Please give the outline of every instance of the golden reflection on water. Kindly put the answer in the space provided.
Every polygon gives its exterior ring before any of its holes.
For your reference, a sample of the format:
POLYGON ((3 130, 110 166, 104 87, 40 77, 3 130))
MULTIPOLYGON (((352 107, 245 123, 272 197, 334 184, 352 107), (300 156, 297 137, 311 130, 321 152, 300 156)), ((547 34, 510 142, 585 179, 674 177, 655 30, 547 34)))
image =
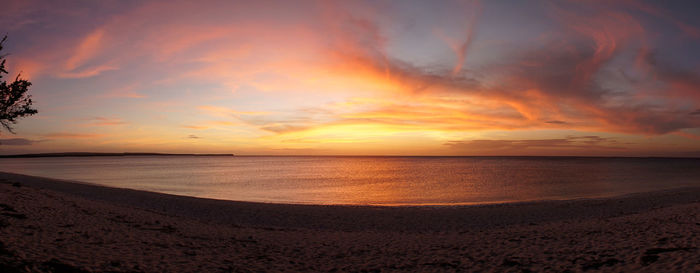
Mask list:
POLYGON ((549 199, 564 199, 605 196, 685 186, 700 186, 699 160, 654 159, 535 158, 405 157, 130 157, 105 158, 57 158, 0 160, 0 171, 5 171, 94 183, 103 185, 209 198, 245 201, 285 203, 371 205, 444 205, 490 203, 549 199))
POLYGON ((343 183, 337 182, 332 186, 324 188, 322 194, 331 201, 327 203, 362 204, 388 204, 401 203, 409 197, 411 193, 410 188, 402 186, 409 180, 400 173, 394 173, 401 168, 400 162, 392 160, 376 161, 370 163, 364 160, 338 160, 330 163, 334 169, 352 179, 343 183))

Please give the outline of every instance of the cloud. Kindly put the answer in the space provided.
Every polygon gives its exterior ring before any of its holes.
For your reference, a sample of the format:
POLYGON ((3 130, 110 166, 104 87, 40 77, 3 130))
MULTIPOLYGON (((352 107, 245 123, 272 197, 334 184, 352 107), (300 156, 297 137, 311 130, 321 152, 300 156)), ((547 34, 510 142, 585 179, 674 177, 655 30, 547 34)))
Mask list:
POLYGON ((682 131, 681 131, 674 133, 676 134, 689 139, 696 140, 700 140, 700 135, 696 134, 694 134, 682 131))
POLYGON ((86 78, 96 76, 106 71, 116 70, 119 68, 111 65, 101 65, 99 66, 86 68, 82 70, 65 72, 60 73, 58 76, 62 78, 73 79, 82 78, 86 78))
POLYGON ((84 124, 84 126, 111 126, 126 125, 130 123, 126 122, 119 118, 98 117, 94 117, 89 123, 84 124))
POLYGON ((96 54, 100 48, 103 38, 105 32, 104 29, 97 29, 91 33, 86 36, 75 49, 75 53, 66 61, 65 66, 66 70, 73 70, 84 64, 88 60, 96 54))
POLYGON ((652 76, 666 85, 665 87, 656 91, 660 93, 656 95, 660 95, 685 99, 691 99, 697 103, 700 103, 700 73, 687 69, 683 69, 668 62, 658 57, 658 52, 653 52, 653 51, 646 54, 644 59, 651 70, 652 76))
MULTIPOLYGON (((352 14, 332 5, 326 5, 323 27, 318 29, 321 38, 327 45, 321 56, 327 61, 321 64, 333 74, 389 87, 381 100, 399 102, 367 104, 350 112, 333 109, 325 117, 300 120, 298 116, 267 113, 247 113, 216 106, 203 106, 199 108, 213 116, 228 117, 233 116, 248 124, 258 126, 262 130, 282 134, 341 124, 358 123, 400 125, 404 128, 432 130, 565 129, 657 135, 700 126, 700 122, 688 118, 684 111, 662 101, 641 97, 633 85, 609 84, 621 80, 615 67, 635 68, 637 57, 649 50, 650 30, 644 27, 643 18, 623 6, 597 3, 583 7, 578 3, 554 3, 550 15, 562 26, 534 47, 519 47, 507 54, 497 62, 482 64, 480 73, 464 69, 467 51, 476 40, 474 35, 480 19, 475 12, 466 28, 462 43, 450 41, 456 58, 452 66, 428 66, 398 59, 388 51, 390 40, 376 17, 352 14), (451 100, 448 108, 429 104, 446 97, 451 100), (470 101, 483 101, 482 105, 473 108, 470 101), (265 115, 264 119, 250 115, 265 115)), ((663 83, 680 82, 668 76, 659 78, 663 83)), ((679 98, 691 97, 698 93, 680 92, 679 98)), ((675 91, 681 91, 680 84, 672 84, 675 91)), ((692 87, 698 86, 690 80, 686 85, 692 87)), ((686 79, 694 79, 692 73, 686 79)), ((648 87, 654 84, 644 82, 648 87)))
POLYGON ((568 123, 564 121, 555 120, 551 120, 549 121, 545 121, 545 123, 551 124, 555 124, 559 125, 568 124, 568 123))
POLYGON ((103 94, 104 97, 109 98, 145 98, 149 96, 135 91, 143 85, 136 83, 132 83, 122 87, 115 88, 103 94))
POLYGON ((17 146, 24 146, 31 145, 35 143, 42 142, 40 141, 27 139, 25 138, 10 138, 8 139, 0 139, 0 145, 17 146))
POLYGON ((286 124, 274 124, 272 125, 268 125, 260 127, 260 129, 276 133, 285 133, 301 131, 312 128, 308 126, 298 126, 286 124))
POLYGON ((456 42, 451 42, 450 45, 452 49, 455 53, 457 57, 457 61, 451 73, 453 77, 460 73, 466 61, 467 55, 467 51, 472 44, 475 36, 476 35, 475 30, 476 23, 478 22, 478 17, 481 11, 480 3, 478 1, 474 1, 474 4, 472 8, 472 13, 470 17, 467 29, 465 33, 465 38, 463 42, 459 46, 456 42))
POLYGON ((404 92, 411 94, 440 90, 454 90, 477 89, 479 82, 463 74, 452 75, 450 68, 424 68, 389 56, 383 47, 383 39, 377 26, 370 22, 348 19, 344 21, 340 20, 345 28, 334 35, 340 35, 339 44, 332 46, 329 50, 329 56, 334 60, 332 66, 336 73, 343 73, 350 77, 358 77, 390 85, 394 85, 404 92))
POLYGON ((198 130, 203 130, 208 128, 210 127, 205 126, 189 125, 183 125, 182 127, 184 128, 198 130))
POLYGON ((59 132, 55 133, 49 133, 42 136, 48 139, 87 139, 100 138, 106 136, 103 134, 92 134, 72 133, 59 132))
POLYGON ((223 117, 229 117, 233 116, 236 117, 244 115, 267 115, 271 112, 261 111, 239 111, 232 109, 224 107, 207 105, 203 105, 198 107, 198 109, 203 111, 210 115, 214 116, 223 117))
POLYGON ((113 93, 105 95, 108 97, 119 98, 145 98, 149 96, 140 93, 132 92, 123 92, 121 93, 113 93))
POLYGON ((191 134, 187 136, 187 138, 192 139, 201 139, 201 137, 194 135, 191 134))
POLYGON ((627 0, 623 1, 620 1, 620 4, 625 5, 631 6, 637 9, 646 13, 668 21, 674 24, 680 30, 686 35, 695 39, 700 38, 700 29, 696 26, 690 25, 676 18, 673 13, 668 10, 657 5, 653 5, 645 3, 641 1, 631 0, 627 0))
POLYGON ((234 126, 245 125, 244 123, 238 122, 219 120, 212 120, 208 121, 204 121, 196 123, 199 125, 182 125, 181 127, 183 128, 195 130, 200 130, 213 129, 234 126))
MULTIPOLYGON (((75 84, 104 87, 102 98, 149 98, 145 100, 107 100, 98 107, 121 107, 129 101, 132 109, 161 102, 197 106, 198 113, 173 114, 170 126, 198 130, 234 125, 259 138, 313 138, 313 134, 352 135, 358 141, 378 128, 387 135, 414 132, 443 136, 482 130, 571 130, 595 132, 618 132, 649 136, 667 134, 700 127, 700 80, 693 55, 673 51, 681 44, 697 45, 695 26, 654 5, 631 1, 593 1, 584 3, 573 1, 515 3, 534 7, 541 15, 524 10, 517 15, 528 19, 528 25, 509 26, 512 18, 481 15, 481 7, 492 13, 492 2, 470 2, 467 9, 399 14, 407 8, 422 8, 420 3, 390 2, 314 2, 276 3, 277 8, 269 8, 269 3, 243 2, 208 4, 180 2, 140 2, 108 11, 106 16, 97 16, 79 27, 65 28, 60 12, 71 12, 71 8, 36 17, 41 21, 50 21, 70 36, 49 38, 31 33, 44 46, 21 51, 19 62, 26 66, 30 76, 48 72, 58 88, 75 84), (366 131, 351 131, 363 126, 366 131)), ((594 139, 553 138, 542 142, 561 149, 589 145, 594 139)), ((515 149, 550 149, 536 142, 500 141, 480 143, 515 149)), ((85 126, 115 126, 129 124, 119 118, 97 117, 85 126)), ((55 133, 57 138, 88 138, 102 135, 55 133)), ((148 124, 154 121, 146 116, 129 122, 148 124)), ((86 91, 62 90, 67 94, 84 95, 86 91)))
POLYGON ((85 36, 75 48, 73 54, 64 62, 63 71, 58 73, 59 77, 72 79, 81 78, 86 78, 96 76, 106 71, 117 70, 119 68, 113 64, 95 64, 95 58, 104 51, 105 45, 105 38, 104 38, 106 31, 102 28, 98 28, 85 36))
POLYGON ((502 140, 482 139, 463 141, 450 141, 443 144, 447 146, 451 149, 465 154, 486 155, 526 155, 530 154, 534 155, 559 154, 563 152, 573 153, 588 153, 605 152, 625 150, 626 148, 619 145, 618 140, 596 136, 570 136, 565 138, 539 139, 515 140, 502 140))
MULTIPOLYGON (((473 100, 484 100, 493 102, 489 112, 501 116, 514 110, 522 116, 522 120, 510 120, 510 124, 503 124, 491 129, 514 128, 535 128, 534 124, 547 124, 541 128, 562 128, 652 135, 665 134, 688 128, 700 127, 700 121, 689 119, 682 109, 676 109, 665 94, 676 94, 698 106, 698 74, 666 70, 654 78, 671 89, 657 89, 657 94, 661 99, 639 96, 638 86, 616 84, 621 81, 612 68, 620 65, 634 69, 638 59, 634 58, 648 51, 649 30, 643 27, 642 20, 623 7, 602 4, 583 7, 575 3, 566 3, 575 7, 554 5, 552 16, 561 23, 562 31, 551 34, 553 38, 533 49, 518 48, 501 62, 484 65, 481 72, 488 76, 480 77, 472 73, 465 73, 453 78, 448 68, 421 67, 391 57, 385 50, 386 41, 378 26, 369 20, 345 19, 336 16, 336 24, 342 24, 335 33, 341 43, 335 45, 336 55, 341 61, 340 70, 350 75, 381 79, 394 84, 414 98, 429 96, 455 96, 473 100), (550 122, 563 120, 568 122, 550 122)), ((394 121, 421 123, 421 118, 413 115, 394 115, 394 121)), ((494 118, 482 114, 482 120, 472 119, 470 123, 483 125, 484 129, 494 118)), ((456 122, 453 127, 467 127, 459 123, 460 119, 435 119, 439 123, 456 122)), ((645 79, 644 86, 655 86, 651 79, 645 79)), ((355 113, 354 116, 367 116, 375 112, 355 113)), ((385 113, 393 110, 380 110, 385 113)), ((462 57, 458 55, 458 64, 462 57)))

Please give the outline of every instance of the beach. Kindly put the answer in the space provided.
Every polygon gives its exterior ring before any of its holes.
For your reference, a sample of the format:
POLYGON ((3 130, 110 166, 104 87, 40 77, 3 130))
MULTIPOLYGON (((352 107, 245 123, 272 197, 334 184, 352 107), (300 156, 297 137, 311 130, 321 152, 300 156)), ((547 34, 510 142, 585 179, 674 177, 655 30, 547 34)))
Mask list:
POLYGON ((688 188, 633 194, 609 198, 545 201, 467 206, 400 206, 396 207, 297 205, 257 203, 207 199, 99 186, 75 182, 6 173, 0 173, 0 272, 363 272, 446 271, 477 272, 606 271, 647 272, 700 272, 700 188, 688 188))

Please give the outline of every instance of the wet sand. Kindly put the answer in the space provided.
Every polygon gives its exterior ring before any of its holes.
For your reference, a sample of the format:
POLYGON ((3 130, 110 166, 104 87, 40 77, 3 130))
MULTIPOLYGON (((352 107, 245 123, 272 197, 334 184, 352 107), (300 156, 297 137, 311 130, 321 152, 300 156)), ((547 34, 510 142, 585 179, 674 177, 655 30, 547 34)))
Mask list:
POLYGON ((204 199, 98 186, 0 172, 0 272, 254 272, 265 271, 382 272, 427 271, 502 272, 553 271, 700 272, 700 187, 629 195, 612 198, 473 206, 407 207, 333 206, 267 204, 204 199))

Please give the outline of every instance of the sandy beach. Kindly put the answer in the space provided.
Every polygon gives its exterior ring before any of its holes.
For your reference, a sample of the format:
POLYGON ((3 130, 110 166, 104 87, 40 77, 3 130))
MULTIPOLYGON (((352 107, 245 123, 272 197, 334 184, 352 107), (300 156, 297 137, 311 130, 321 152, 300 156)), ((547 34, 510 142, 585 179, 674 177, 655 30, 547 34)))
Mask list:
POLYGON ((700 272, 700 187, 635 194, 611 198, 472 206, 398 207, 292 205, 252 203, 204 199, 98 186, 80 183, 5 173, 0 173, 0 272, 366 272, 443 271, 480 272, 602 271, 649 272, 700 272))

